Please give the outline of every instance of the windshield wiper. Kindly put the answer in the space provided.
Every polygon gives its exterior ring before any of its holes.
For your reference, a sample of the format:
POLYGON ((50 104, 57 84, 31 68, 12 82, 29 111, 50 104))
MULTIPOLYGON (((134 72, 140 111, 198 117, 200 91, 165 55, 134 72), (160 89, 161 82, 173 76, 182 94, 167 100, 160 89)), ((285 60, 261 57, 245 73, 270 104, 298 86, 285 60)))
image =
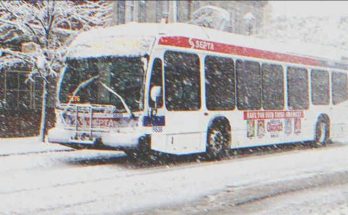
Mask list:
POLYGON ((104 83, 100 82, 101 85, 111 93, 119 98, 125 109, 132 119, 133 117, 134 119, 134 115, 127 104, 126 103, 122 97, 123 96, 121 96, 113 90, 106 85, 104 83))
POLYGON ((87 80, 79 84, 75 90, 74 91, 72 95, 67 104, 67 106, 70 106, 71 102, 78 92, 83 88, 84 88, 94 81, 98 78, 99 78, 99 75, 95 75, 97 76, 94 76, 87 80))

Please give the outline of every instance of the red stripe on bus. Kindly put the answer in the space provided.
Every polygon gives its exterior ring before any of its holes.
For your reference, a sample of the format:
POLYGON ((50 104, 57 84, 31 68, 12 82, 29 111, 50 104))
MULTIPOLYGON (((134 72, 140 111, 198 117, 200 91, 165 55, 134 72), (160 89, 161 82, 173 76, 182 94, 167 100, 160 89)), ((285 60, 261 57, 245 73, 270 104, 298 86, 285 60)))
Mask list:
POLYGON ((189 48, 200 50, 204 50, 209 51, 221 53, 239 55, 249 57, 279 61, 300 64, 316 66, 322 66, 321 62, 312 58, 296 56, 287 54, 279 53, 257 49, 225 44, 221 43, 184 37, 178 36, 170 36, 168 37, 162 37, 159 41, 159 45, 165 45, 178 47, 189 48))

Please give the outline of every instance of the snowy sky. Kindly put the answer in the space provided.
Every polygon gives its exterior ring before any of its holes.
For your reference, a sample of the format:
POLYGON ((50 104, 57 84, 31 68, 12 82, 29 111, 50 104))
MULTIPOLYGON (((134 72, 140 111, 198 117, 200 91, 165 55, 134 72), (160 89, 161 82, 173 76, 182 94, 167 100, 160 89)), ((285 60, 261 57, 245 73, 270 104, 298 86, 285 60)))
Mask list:
POLYGON ((285 15, 288 16, 337 16, 348 15, 348 1, 270 1, 271 6, 272 4, 273 16, 285 15))

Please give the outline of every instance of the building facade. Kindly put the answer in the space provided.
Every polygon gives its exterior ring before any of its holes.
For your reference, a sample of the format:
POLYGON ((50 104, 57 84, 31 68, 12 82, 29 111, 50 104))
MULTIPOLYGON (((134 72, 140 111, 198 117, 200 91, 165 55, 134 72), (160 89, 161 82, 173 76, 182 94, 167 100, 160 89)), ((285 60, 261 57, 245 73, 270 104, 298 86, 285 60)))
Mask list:
MULTIPOLYGON (((40 126, 42 105, 43 83, 42 78, 33 76, 29 77, 32 70, 31 66, 25 62, 21 61, 14 63, 6 64, 4 59, 1 58, 7 55, 0 51, 0 137, 20 137, 38 135, 40 126)), ((35 52, 35 42, 24 33, 10 25, 6 25, 6 29, 0 37, 0 48, 24 53, 35 52)), ((55 122, 54 107, 55 109, 56 87, 57 77, 50 77, 46 79, 49 81, 48 98, 46 105, 46 111, 47 127, 49 128, 53 126, 55 122)), ((83 25, 77 20, 72 20, 69 24, 65 22, 58 23, 57 30, 53 33, 58 35, 60 42, 63 43, 70 38, 70 34, 73 35, 82 29, 83 25)), ((101 2, 107 10, 112 7, 112 1, 101 2)), ((40 5, 40 1, 33 1, 23 2, 22 4, 27 4, 40 5)), ((86 4, 89 2, 77 1, 73 4, 86 4)), ((108 18, 104 25, 110 25, 108 18)), ((5 12, 0 8, 0 15, 5 12)))
POLYGON ((157 23, 164 19, 170 22, 189 22, 192 18, 193 13, 204 6, 213 6, 225 9, 229 14, 229 23, 227 23, 225 30, 229 32, 247 35, 257 33, 262 26, 266 19, 268 19, 269 6, 267 1, 211 1, 175 0, 163 0, 159 1, 143 0, 120 0, 114 1, 113 10, 113 24, 124 24, 130 22, 144 22, 157 23))
MULTIPOLYGON (((225 9, 229 15, 229 21, 226 26, 226 31, 247 35, 255 33, 260 29, 267 15, 267 1, 204 1, 182 0, 160 0, 156 1, 152 0, 119 0, 110 2, 112 9, 112 25, 116 25, 131 22, 143 22, 158 23, 164 20, 170 22, 189 22, 192 18, 194 13, 199 9, 206 6, 213 6, 225 9)), ((10 68, 1 67, 0 72, 0 137, 26 136, 37 135, 39 130, 41 111, 42 89, 42 85, 41 81, 31 82, 27 80, 30 69, 27 65, 18 65, 10 68)), ((0 39, 0 47, 5 48, 9 48, 16 51, 21 51, 23 43, 32 42, 24 37, 13 37, 17 40, 10 39, 10 42, 6 42, 6 38, 0 39)), ((50 127, 54 122, 54 96, 50 96, 48 107, 50 113, 48 122, 50 127)), ((56 91, 53 87, 51 95, 56 91)), ((12 38, 13 34, 8 36, 12 38)))

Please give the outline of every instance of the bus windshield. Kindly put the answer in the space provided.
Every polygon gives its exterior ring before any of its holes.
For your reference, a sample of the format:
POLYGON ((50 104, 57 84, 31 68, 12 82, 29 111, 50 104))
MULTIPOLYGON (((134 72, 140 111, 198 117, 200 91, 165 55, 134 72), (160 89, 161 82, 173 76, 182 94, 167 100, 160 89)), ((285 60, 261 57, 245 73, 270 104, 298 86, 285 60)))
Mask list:
POLYGON ((110 105, 114 105, 118 111, 122 112, 126 111, 122 101, 105 87, 106 86, 122 97, 131 111, 138 111, 143 109, 143 78, 144 74, 143 67, 143 62, 141 57, 100 57, 98 58, 68 59, 66 69, 61 81, 59 97, 61 103, 76 103, 87 104, 110 105))

